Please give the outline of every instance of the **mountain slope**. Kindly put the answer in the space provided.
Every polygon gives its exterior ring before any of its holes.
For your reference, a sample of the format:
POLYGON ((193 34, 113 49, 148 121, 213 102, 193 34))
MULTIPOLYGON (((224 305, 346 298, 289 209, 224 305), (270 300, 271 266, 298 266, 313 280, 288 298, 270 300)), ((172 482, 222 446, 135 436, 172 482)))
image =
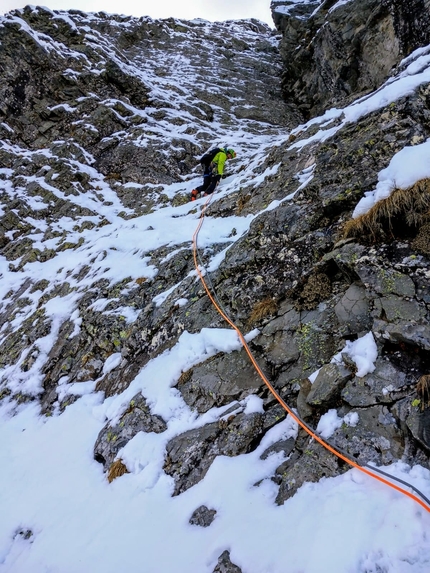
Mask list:
MULTIPOLYGON (((280 407, 251 367, 236 335, 213 308, 195 273, 191 241, 205 201, 188 202, 191 189, 201 182, 197 157, 212 145, 227 145, 238 151, 212 201, 198 240, 203 271, 222 308, 244 332, 266 375, 285 401, 322 435, 360 463, 377 465, 430 495, 428 394, 429 304, 428 191, 429 46, 423 46, 398 65, 386 82, 359 99, 353 90, 338 105, 304 123, 300 98, 283 102, 280 81, 279 36, 260 22, 161 21, 27 7, 0 20, 1 122, 1 211, 0 406, 5 448, 0 490, 6 518, 0 524, 0 565, 5 571, 90 570, 294 572, 347 571, 427 572, 429 564, 428 513, 413 502, 349 468, 306 435, 280 407)), ((297 18, 302 27, 320 2, 275 2, 286 19, 297 18)), ((357 2, 338 2, 336 10, 356 9, 357 2)), ((336 7, 324 2, 319 11, 336 7)))

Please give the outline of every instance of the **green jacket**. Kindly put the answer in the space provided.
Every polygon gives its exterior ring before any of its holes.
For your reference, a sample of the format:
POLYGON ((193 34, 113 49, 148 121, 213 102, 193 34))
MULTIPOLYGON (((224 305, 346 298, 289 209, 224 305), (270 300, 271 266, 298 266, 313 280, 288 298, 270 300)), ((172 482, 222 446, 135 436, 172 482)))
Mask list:
POLYGON ((217 174, 219 175, 223 175, 224 171, 224 166, 227 159, 227 156, 225 152, 221 151, 216 154, 211 163, 215 165, 217 169, 217 174))

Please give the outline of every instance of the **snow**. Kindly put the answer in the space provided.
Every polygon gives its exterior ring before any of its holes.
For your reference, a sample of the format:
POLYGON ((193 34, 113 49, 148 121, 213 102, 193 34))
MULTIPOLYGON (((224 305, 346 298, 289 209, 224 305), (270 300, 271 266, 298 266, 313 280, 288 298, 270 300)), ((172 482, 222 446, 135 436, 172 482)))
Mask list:
POLYGON ((351 0, 339 0, 329 9, 328 13, 330 13, 334 11, 338 8, 351 2, 351 0))
POLYGON ((110 355, 106 361, 103 367, 103 374, 106 374, 110 372, 116 368, 121 362, 122 356, 121 358, 121 353, 115 353, 111 355, 110 355))
MULTIPOLYGON (((342 354, 347 354, 355 364, 357 368, 356 377, 362 377, 369 373, 372 373, 375 369, 375 362, 378 356, 377 346, 372 332, 370 332, 354 341, 347 341, 342 351, 333 356, 331 360, 332 363, 342 363, 342 354)), ((320 370, 318 369, 309 376, 308 379, 312 384, 316 379, 320 370)))
MULTIPOLYGON (((243 573, 338 573, 428 573, 430 567, 429 514, 405 497, 352 468, 341 476, 305 484, 282 507, 275 504, 278 488, 271 478, 285 458, 281 452, 259 459, 264 451, 279 440, 298 437, 298 426, 289 416, 268 431, 255 451, 236 457, 218 456, 202 481, 178 497, 172 497, 173 481, 163 470, 166 445, 174 436, 222 419, 230 407, 246 414, 263 412, 263 400, 254 395, 201 415, 190 409, 175 386, 180 374, 220 352, 237 352, 242 348, 236 332, 229 328, 204 328, 197 333, 183 332, 174 346, 146 364, 122 393, 107 398, 96 390, 97 379, 70 384, 66 375, 58 382, 57 398, 79 397, 61 413, 44 416, 36 402, 20 404, 0 399, 1 466, 0 481, 0 573, 64 573, 138 571, 146 573, 212 573, 219 555, 227 549, 243 573), (116 424, 138 392, 144 396, 152 413, 162 416, 168 427, 163 433, 138 433, 119 453, 130 472, 110 484, 93 456, 94 441, 107 422, 116 424), (212 525, 205 529, 188 524, 192 512, 203 504, 218 511, 212 525)), ((69 281, 70 291, 66 296, 55 296, 43 304, 50 331, 28 345, 16 365, 2 367, 0 374, 12 392, 38 396, 42 390, 43 370, 65 320, 73 322, 72 338, 78 334, 83 320, 78 303, 94 282, 105 279, 113 285, 124 279, 152 281, 159 271, 150 254, 161 247, 172 249, 160 262, 166 262, 190 244, 204 201, 174 207, 170 205, 134 219, 123 219, 118 213, 131 214, 94 166, 95 159, 81 148, 82 160, 63 158, 64 165, 91 178, 91 191, 66 196, 41 176, 24 177, 17 188, 11 185, 12 171, 0 169, 2 191, 37 210, 47 207, 41 198, 26 195, 25 188, 30 182, 95 214, 80 219, 96 225, 82 233, 75 229, 76 221, 66 216, 51 225, 52 230, 67 231, 67 240, 79 246, 59 252, 50 260, 25 264, 21 272, 11 271, 5 257, 0 257, 0 312, 6 310, 11 293, 23 288, 29 302, 7 325, 16 332, 35 310, 46 291, 26 292, 25 281, 48 280, 52 289, 69 281), (90 261, 91 271, 78 281, 77 276, 90 261), (30 355, 34 360, 28 369, 20 368, 30 355)), ((219 108, 212 126, 197 122, 180 110, 186 94, 165 91, 168 83, 182 90, 197 77, 184 59, 168 79, 155 74, 148 59, 129 71, 151 85, 153 98, 168 102, 170 115, 164 121, 153 121, 151 107, 143 110, 121 103, 148 122, 148 139, 181 137, 194 143, 196 136, 184 133, 186 126, 171 124, 171 118, 195 121, 196 133, 207 128, 223 147, 227 140, 247 162, 244 171, 223 180, 215 197, 222 198, 245 186, 256 187, 277 173, 280 165, 259 169, 270 148, 286 145, 290 134, 280 131, 249 135, 247 121, 235 123, 234 132, 223 126, 219 108)), ((342 127, 401 98, 430 80, 429 49, 421 49, 402 63, 407 67, 378 90, 343 109, 333 109, 294 130, 306 135, 288 146, 301 154, 309 144, 328 139, 342 127), (306 138, 307 127, 319 125, 317 134, 306 138)), ((428 160, 430 141, 401 150, 381 172, 376 190, 370 190, 355 211, 362 213, 397 187, 407 187, 430 174, 428 160)), ((205 274, 218 270, 232 244, 245 236, 255 216, 213 217, 209 210, 199 237, 199 247, 208 250, 205 274), (208 249, 220 243, 224 247, 214 255, 208 249)), ((355 341, 347 341, 344 350, 356 364, 358 378, 374 371, 378 351, 371 331, 355 341)), ((399 462, 384 469, 430 495, 430 471, 399 462)), ((58 53, 91 69, 86 57, 34 31, 19 17, 12 18, 46 51, 58 53)), ((123 317, 125 325, 136 321, 141 310, 130 307, 108 308, 119 300, 96 293, 88 311, 123 317)), ((320 418, 317 431, 327 438, 343 424, 355 427, 360 414, 352 410, 342 418, 334 408, 320 418)), ((151 302, 157 309, 170 297, 179 308, 189 303, 188 293, 182 292, 183 280, 154 297, 151 302)), ((58 248, 62 237, 43 240, 43 222, 32 220, 34 248, 58 248)), ((51 150, 28 151, 3 141, 0 148, 30 161, 34 155, 52 158, 51 150)), ((159 186, 168 197, 190 190, 199 179, 193 177, 183 182, 159 186)), ((122 354, 116 351, 104 361, 103 376, 121 366, 122 354)), ((313 180, 314 163, 295 175, 299 190, 313 180)), ((80 17, 56 12, 56 16, 73 28, 80 17)), ((109 51, 104 36, 88 26, 88 32, 109 51)), ((292 198, 292 194, 268 206, 266 211, 292 198)), ((254 329, 244 337, 249 342, 260 333, 254 329)), ((143 187, 129 182, 124 188, 143 187)), ((112 51, 112 60, 124 66, 112 51)), ((61 104, 66 113, 75 109, 61 104)), ((332 9, 347 3, 341 0, 332 9)), ((79 73, 69 68, 71 77, 79 73)))
POLYGON ((339 417, 336 409, 331 409, 321 417, 317 426, 317 432, 322 438, 327 439, 331 437, 337 429, 341 427, 344 424, 351 427, 355 427, 358 423, 359 419, 359 416, 357 412, 351 412, 347 414, 343 417, 339 417))
POLYGON ((245 400, 246 405, 244 410, 244 414, 259 413, 257 412, 264 413, 264 404, 262 399, 257 396, 253 395, 249 395, 245 400))
POLYGON ((342 418, 338 417, 336 409, 331 409, 321 417, 317 426, 317 431, 322 437, 326 439, 331 437, 335 431, 337 429, 341 427, 343 420, 342 418))
POLYGON ((356 377, 362 377, 369 373, 372 373, 375 369, 375 362, 377 358, 377 347, 372 332, 370 332, 355 341, 349 341, 347 342, 343 352, 347 353, 355 363, 357 367, 356 377))
MULTIPOLYGON (((289 15, 296 5, 300 5, 313 4, 315 0, 272 0, 272 5, 275 12, 282 14, 289 15)), ((297 15, 296 17, 300 19, 297 15)))
MULTIPOLYGON (((297 430, 288 418, 270 430, 255 452, 234 458, 217 457, 203 481, 176 498, 171 498, 172 482, 161 469, 164 434, 139 434, 128 446, 124 456, 131 473, 108 485, 99 463, 92 460, 92 446, 102 425, 93 411, 103 402, 100 394, 85 395, 58 417, 42 419, 35 406, 28 406, 10 420, 4 412, 0 423, 4 446, 2 450, 3 467, 8 468, 0 476, 0 500, 3 518, 0 522, 0 568, 6 572, 32 573, 42 571, 64 571, 77 573, 83 570, 108 573, 136 569, 136 563, 147 572, 174 571, 178 573, 213 571, 218 557, 225 549, 232 549, 231 560, 248 573, 263 571, 321 573, 321 567, 326 571, 375 571, 385 563, 390 564, 388 571, 407 573, 428 572, 430 550, 427 539, 428 517, 408 500, 353 470, 337 478, 323 480, 318 484, 305 484, 296 495, 281 507, 273 503, 278 489, 269 478, 283 457, 275 453, 263 461, 259 457, 270 444, 282 438, 295 437, 297 430), (203 504, 217 511, 213 525, 204 529, 187 524, 192 512, 203 504), (34 534, 26 541, 18 532, 29 528, 34 534)), ((411 469, 400 462, 386 469, 424 490, 430 490, 429 473, 419 468, 411 469)))
MULTIPOLYGON (((343 127, 349 123, 356 122, 363 117, 375 111, 386 107, 401 98, 411 94, 420 86, 430 81, 430 59, 428 55, 429 47, 418 49, 402 63, 408 66, 386 82, 380 89, 360 99, 343 109, 332 108, 319 117, 312 119, 306 124, 297 127, 291 132, 296 136, 306 132, 309 127, 320 124, 321 129, 311 137, 299 139, 290 145, 289 149, 303 150, 306 146, 312 143, 325 141, 334 135, 343 127), (333 120, 337 120, 337 125, 331 126, 333 120)), ((394 155, 388 166, 379 173, 377 187, 373 190, 369 190, 359 202, 353 212, 354 218, 367 213, 377 202, 389 197, 395 188, 405 189, 420 180, 430 176, 430 168, 427 160, 430 146, 430 139, 426 142, 406 147, 394 155)))
POLYGON ((421 144, 413 146, 407 146, 394 155, 387 168, 383 169, 378 176, 378 183, 375 190, 367 192, 354 209, 353 216, 355 218, 366 213, 378 202, 389 197, 395 189, 405 189, 411 186, 418 181, 430 177, 430 164, 428 160, 430 152, 430 140, 421 144))
POLYGON ((351 412, 344 416, 343 420, 348 426, 353 427, 357 426, 359 419, 359 414, 356 412, 351 412))

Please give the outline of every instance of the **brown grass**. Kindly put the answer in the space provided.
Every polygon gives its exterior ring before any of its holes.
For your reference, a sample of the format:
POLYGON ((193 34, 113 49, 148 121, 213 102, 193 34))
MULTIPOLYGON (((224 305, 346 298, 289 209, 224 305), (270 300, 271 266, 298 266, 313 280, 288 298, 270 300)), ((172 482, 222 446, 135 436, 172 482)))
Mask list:
POLYGON ((249 322, 251 324, 259 321, 263 318, 272 314, 276 313, 278 306, 277 302, 272 298, 268 297, 255 304, 252 310, 250 315, 249 322))
POLYGON ((139 277, 141 278, 137 278, 135 281, 139 286, 146 282, 148 280, 144 277, 139 277))
POLYGON ((419 227, 430 219, 430 179, 423 179, 406 189, 395 189, 389 197, 376 203, 368 212, 347 222, 343 229, 343 238, 360 238, 374 241, 385 237, 389 235, 394 236, 396 231, 393 227, 393 219, 397 228, 406 225, 412 227, 419 227))
POLYGON ((130 472, 122 461, 121 459, 114 461, 110 468, 108 474, 107 478, 110 484, 113 480, 114 480, 130 472))
POLYGON ((325 273, 319 273, 318 274, 309 276, 309 277, 306 283, 303 287, 300 296, 301 308, 311 310, 317 307, 319 303, 328 298, 331 294, 332 288, 330 279, 325 273))
POLYGON ((417 235, 411 244, 412 248, 419 253, 424 255, 428 257, 430 256, 430 223, 426 223, 421 226, 417 235))
POLYGON ((88 352, 82 356, 81 362, 84 367, 93 357, 94 359, 94 355, 92 352, 88 352))
POLYGON ((240 215, 244 208, 250 200, 251 199, 251 195, 250 194, 243 196, 239 197, 238 201, 237 202, 237 214, 240 215))
POLYGON ((184 384, 189 381, 193 373, 193 369, 189 369, 181 374, 178 381, 178 385, 180 385, 184 384))
POLYGON ((120 180, 122 177, 120 173, 116 172, 112 172, 105 176, 105 179, 109 179, 120 180))
POLYGON ((430 407, 430 375, 423 375, 418 381, 416 388, 418 394, 421 398, 421 408, 423 411, 426 407, 430 407))

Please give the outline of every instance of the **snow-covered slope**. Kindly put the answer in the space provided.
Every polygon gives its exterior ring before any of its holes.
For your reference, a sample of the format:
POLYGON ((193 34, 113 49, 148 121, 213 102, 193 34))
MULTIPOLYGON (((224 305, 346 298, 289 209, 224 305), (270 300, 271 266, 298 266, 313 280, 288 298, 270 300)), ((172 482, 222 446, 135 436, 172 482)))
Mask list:
MULTIPOLYGON (((191 211, 188 205, 173 211, 170 205, 188 202, 192 188, 201 183, 197 159, 210 145, 227 145, 236 149, 238 157, 232 171, 245 162, 259 166, 253 155, 275 138, 289 116, 280 98, 276 64, 276 41, 268 27, 258 22, 228 23, 161 21, 80 14, 50 13, 45 10, 27 9, 2 18, 3 57, 17 75, 28 78, 22 93, 3 85, 5 116, 1 146, 3 215, 2 222, 4 253, 2 291, 2 333, 6 341, 4 364, 9 387, 15 374, 21 382, 30 381, 19 391, 34 396, 51 385, 41 373, 65 317, 72 317, 73 327, 69 335, 78 333, 83 313, 110 309, 122 332, 120 315, 130 323, 138 317, 143 296, 124 310, 115 297, 97 297, 101 283, 108 293, 114 288, 125 297, 136 279, 152 279, 161 273, 150 256, 158 249, 168 247, 161 258, 191 238, 194 219, 177 218, 191 211), (42 331, 47 329, 45 344, 21 337, 28 324, 39 324, 42 331), (57 320, 48 308, 62 290, 62 320, 57 320), (12 49, 16 42, 28 47, 25 61, 15 61, 12 49), (9 350, 20 340, 16 355, 9 350), (29 261, 29 276, 21 271, 29 261), (145 212, 150 219, 135 218, 145 212), (51 25, 52 37, 45 33, 51 25), (42 62, 47 69, 42 77, 42 62), (15 292, 22 302, 17 305, 15 292)), ((245 227, 234 219, 216 222, 225 243, 233 227, 245 227)), ((165 290, 157 280, 145 305, 165 290)))

